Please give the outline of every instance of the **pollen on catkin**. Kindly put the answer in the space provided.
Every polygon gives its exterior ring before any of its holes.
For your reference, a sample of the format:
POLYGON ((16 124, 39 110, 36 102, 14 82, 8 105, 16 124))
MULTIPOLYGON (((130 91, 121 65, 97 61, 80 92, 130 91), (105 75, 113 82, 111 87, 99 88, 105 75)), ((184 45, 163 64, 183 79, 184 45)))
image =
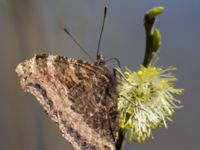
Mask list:
POLYGON ((120 83, 118 87, 118 113, 119 127, 127 134, 129 141, 135 141, 139 143, 153 136, 152 135, 152 129, 154 129, 162 126, 167 127, 166 120, 170 120, 175 108, 180 108, 180 101, 174 98, 174 94, 181 94, 184 89, 176 89, 175 84, 177 79, 171 74, 175 69, 174 67, 170 67, 164 70, 162 67, 155 67, 150 65, 147 67, 141 66, 139 71, 134 72, 126 68, 124 74, 118 67, 117 71, 125 75, 122 76, 118 76, 120 83))

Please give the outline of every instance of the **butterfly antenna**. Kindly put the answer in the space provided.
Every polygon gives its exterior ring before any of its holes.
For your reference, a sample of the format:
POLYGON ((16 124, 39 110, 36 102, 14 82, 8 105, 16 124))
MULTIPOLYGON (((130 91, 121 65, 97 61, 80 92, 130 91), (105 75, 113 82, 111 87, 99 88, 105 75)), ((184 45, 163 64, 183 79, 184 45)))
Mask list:
POLYGON ((101 55, 100 54, 100 47, 102 35, 104 28, 105 21, 107 13, 107 7, 104 8, 104 13, 103 22, 101 30, 99 39, 98 43, 97 52, 97 56, 101 55))
POLYGON ((94 60, 89 54, 79 43, 67 29, 68 28, 64 28, 64 30, 67 34, 78 46, 89 58, 90 59, 94 62, 94 60))

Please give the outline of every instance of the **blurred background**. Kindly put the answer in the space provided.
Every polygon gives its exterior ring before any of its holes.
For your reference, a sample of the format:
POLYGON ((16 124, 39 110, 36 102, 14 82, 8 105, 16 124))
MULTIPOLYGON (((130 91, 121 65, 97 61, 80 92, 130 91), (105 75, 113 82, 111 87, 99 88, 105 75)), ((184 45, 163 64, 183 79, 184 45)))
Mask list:
MULTIPOLYGON (((79 59, 90 60, 64 32, 63 27, 69 28, 68 29, 91 55, 95 58, 98 39, 102 22, 104 5, 108 5, 108 14, 106 19, 105 28, 103 35, 101 49, 106 58, 115 57, 119 58, 123 66, 127 66, 132 69, 137 70, 143 59, 145 43, 145 34, 143 26, 143 16, 146 11, 155 6, 160 5, 164 6, 167 10, 162 15, 158 17, 157 27, 161 30, 163 43, 159 53, 160 60, 156 65, 162 65, 166 67, 172 65, 179 69, 174 73, 179 78, 177 86, 185 89, 184 95, 178 97, 182 102, 185 107, 177 111, 173 117, 174 123, 168 123, 168 129, 158 129, 153 132, 155 139, 139 144, 127 144, 125 150, 186 150, 190 149, 195 150, 200 148, 200 101, 199 97, 200 75, 200 48, 199 50, 200 38, 200 0, 175 0, 177 1, 161 0, 83 0, 0 0, 0 150, 72 150, 72 148, 61 135, 57 127, 47 116, 40 105, 31 94, 23 93, 19 83, 19 79, 15 73, 15 67, 22 60, 31 58, 35 53, 43 53, 63 55, 79 59)), ((109 63, 109 67, 117 66, 113 63, 109 63)))

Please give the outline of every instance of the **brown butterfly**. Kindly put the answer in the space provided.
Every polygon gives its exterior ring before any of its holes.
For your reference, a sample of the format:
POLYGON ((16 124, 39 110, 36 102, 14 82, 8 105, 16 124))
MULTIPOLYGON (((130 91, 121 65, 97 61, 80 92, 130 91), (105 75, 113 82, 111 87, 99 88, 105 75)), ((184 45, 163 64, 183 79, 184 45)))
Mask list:
MULTIPOLYGON (((24 91, 32 93, 37 99, 51 118, 59 127, 64 136, 72 145, 77 150, 116 150, 115 146, 118 136, 117 106, 116 79, 106 66, 105 60, 99 52, 99 45, 98 47, 97 59, 95 63, 90 63, 80 60, 76 60, 72 58, 69 58, 44 54, 34 56, 33 58, 22 62, 17 66, 16 71, 17 74, 20 78, 21 85, 24 91)), ((104 19, 100 37, 101 40, 101 37, 105 20, 105 16, 104 14, 104 19)), ((105 9, 105 13, 106 15, 106 7, 105 9)))

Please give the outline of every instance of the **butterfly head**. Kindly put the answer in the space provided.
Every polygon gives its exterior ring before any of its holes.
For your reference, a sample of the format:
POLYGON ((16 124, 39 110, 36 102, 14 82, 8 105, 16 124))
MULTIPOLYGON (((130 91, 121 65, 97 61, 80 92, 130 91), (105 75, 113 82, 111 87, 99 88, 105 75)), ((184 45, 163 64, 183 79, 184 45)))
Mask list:
POLYGON ((96 56, 97 59, 95 63, 95 64, 105 66, 106 62, 105 61, 104 55, 102 54, 97 54, 97 58, 96 56))

